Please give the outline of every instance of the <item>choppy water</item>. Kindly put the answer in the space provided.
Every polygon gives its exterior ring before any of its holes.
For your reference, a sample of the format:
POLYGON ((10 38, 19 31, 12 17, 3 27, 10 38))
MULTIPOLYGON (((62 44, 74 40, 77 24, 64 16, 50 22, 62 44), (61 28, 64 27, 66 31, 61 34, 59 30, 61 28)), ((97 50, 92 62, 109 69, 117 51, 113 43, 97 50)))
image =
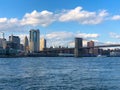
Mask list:
POLYGON ((120 90, 120 58, 118 57, 113 57, 99 58, 95 57, 85 58, 75 58, 69 57, 71 58, 55 57, 46 57, 48 58, 42 57, 37 57, 33 58, 29 57, 27 58, 0 58, 0 90, 120 90))

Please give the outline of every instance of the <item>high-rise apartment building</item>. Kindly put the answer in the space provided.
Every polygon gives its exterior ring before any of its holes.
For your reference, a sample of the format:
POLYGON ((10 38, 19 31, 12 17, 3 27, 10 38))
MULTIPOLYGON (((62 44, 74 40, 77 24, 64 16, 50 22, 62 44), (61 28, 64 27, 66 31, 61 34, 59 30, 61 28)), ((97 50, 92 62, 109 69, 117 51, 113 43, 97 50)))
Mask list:
POLYGON ((94 45, 94 41, 91 41, 87 42, 87 47, 91 47, 88 52, 90 53, 88 54, 94 54, 94 47, 93 49, 94 45))
POLYGON ((29 50, 29 45, 27 36, 25 36, 24 41, 24 50, 27 51, 29 50))
POLYGON ((46 48, 46 39, 42 38, 40 40, 40 51, 41 51, 45 50, 43 49, 46 48))
POLYGON ((87 47, 94 47, 94 41, 90 41, 88 42, 87 43, 87 47))
POLYGON ((29 48, 30 52, 38 52, 39 50, 39 42, 40 38, 39 40, 40 36, 40 33, 38 29, 37 30, 33 29, 32 28, 29 32, 30 36, 29 42, 30 40, 29 48))

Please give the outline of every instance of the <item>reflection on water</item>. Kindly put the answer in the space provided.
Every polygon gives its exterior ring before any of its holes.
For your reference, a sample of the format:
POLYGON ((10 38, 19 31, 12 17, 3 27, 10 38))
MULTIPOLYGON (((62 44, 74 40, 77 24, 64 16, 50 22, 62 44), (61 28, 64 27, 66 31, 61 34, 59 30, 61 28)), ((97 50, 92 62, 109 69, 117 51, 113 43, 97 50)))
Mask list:
POLYGON ((0 58, 0 90, 120 90, 120 58, 118 57, 113 58, 115 57, 109 58, 111 57, 101 58, 95 58, 97 57, 91 58, 73 58, 51 57, 47 58, 43 57, 36 57, 34 58, 0 58))

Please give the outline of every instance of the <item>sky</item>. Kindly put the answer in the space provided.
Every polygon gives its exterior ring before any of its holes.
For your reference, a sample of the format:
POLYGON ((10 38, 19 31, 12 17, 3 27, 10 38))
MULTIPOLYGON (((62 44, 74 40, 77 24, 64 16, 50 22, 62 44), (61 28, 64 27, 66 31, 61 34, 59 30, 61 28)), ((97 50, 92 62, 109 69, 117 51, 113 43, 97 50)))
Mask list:
MULTIPOLYGON (((104 44, 113 44, 120 43, 120 0, 0 0, 0 32, 4 32, 7 39, 11 34, 15 35, 19 35, 21 39, 21 42, 23 42, 24 37, 27 36, 29 37, 29 30, 32 29, 39 29, 40 31, 40 37, 43 38, 47 39, 47 46, 59 46, 59 45, 63 46, 67 46, 71 47, 74 46, 74 38, 77 37, 81 37, 84 39, 84 43, 86 41, 92 40, 96 42, 96 46, 98 44, 106 43, 104 44)), ((0 35, 1 38, 3 36, 1 35, 0 35)))

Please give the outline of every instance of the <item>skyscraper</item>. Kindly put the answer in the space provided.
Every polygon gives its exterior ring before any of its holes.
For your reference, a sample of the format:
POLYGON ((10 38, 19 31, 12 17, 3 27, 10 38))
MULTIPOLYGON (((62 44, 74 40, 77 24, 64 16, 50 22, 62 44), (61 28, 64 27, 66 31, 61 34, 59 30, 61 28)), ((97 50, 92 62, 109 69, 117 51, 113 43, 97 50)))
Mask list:
POLYGON ((40 36, 40 33, 38 29, 37 30, 33 29, 31 29, 30 32, 30 40, 29 38, 30 42, 30 47, 29 48, 30 52, 38 52, 39 50, 39 42, 40 38, 39 40, 40 36))
POLYGON ((27 51, 28 51, 29 45, 27 36, 25 36, 24 41, 24 50, 27 51))
POLYGON ((46 39, 42 38, 40 40, 40 51, 41 51, 45 50, 43 49, 46 48, 46 39))
POLYGON ((20 49, 20 40, 19 36, 15 36, 11 35, 10 37, 9 35, 9 41, 13 43, 16 43, 17 47, 16 45, 16 49, 20 49))

